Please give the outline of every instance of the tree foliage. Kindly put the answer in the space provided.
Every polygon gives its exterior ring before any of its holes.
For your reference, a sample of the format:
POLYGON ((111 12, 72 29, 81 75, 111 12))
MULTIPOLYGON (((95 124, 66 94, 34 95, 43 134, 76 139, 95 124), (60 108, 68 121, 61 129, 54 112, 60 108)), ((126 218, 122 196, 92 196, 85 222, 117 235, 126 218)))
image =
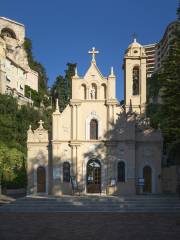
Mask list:
POLYGON ((44 94, 47 93, 47 85, 48 79, 45 68, 44 69, 43 65, 35 60, 32 53, 32 43, 30 39, 26 38, 24 44, 24 48, 27 54, 28 62, 31 69, 37 72, 38 72, 38 90, 40 94, 44 94))
POLYGON ((51 121, 52 109, 47 110, 41 109, 36 110, 29 106, 21 106, 21 108, 18 107, 17 100, 11 96, 5 95, 0 95, 0 172, 3 173, 2 177, 4 186, 24 186, 24 183, 26 183, 26 172, 25 168, 26 164, 26 155, 27 129, 31 123, 33 129, 38 128, 38 122, 41 118, 45 122, 44 127, 51 132, 51 121))
POLYGON ((53 100, 54 105, 57 97, 59 100, 59 102, 60 110, 63 111, 65 107, 66 107, 70 100, 72 95, 72 85, 71 80, 72 82, 72 76, 74 76, 75 72, 75 70, 76 64, 67 63, 67 70, 65 70, 65 77, 61 76, 62 75, 57 76, 56 80, 52 87, 51 92, 53 100))
POLYGON ((170 44, 169 52, 162 65, 162 68, 153 76, 152 81, 153 82, 149 81, 151 85, 150 90, 150 97, 158 99, 158 98, 162 101, 152 101, 148 106, 148 115, 150 116, 153 127, 157 127, 158 124, 160 124, 161 128, 168 151, 169 155, 170 161, 174 163, 180 162, 180 157, 179 153, 180 145, 180 27, 178 21, 176 28, 174 32, 174 37, 170 44))

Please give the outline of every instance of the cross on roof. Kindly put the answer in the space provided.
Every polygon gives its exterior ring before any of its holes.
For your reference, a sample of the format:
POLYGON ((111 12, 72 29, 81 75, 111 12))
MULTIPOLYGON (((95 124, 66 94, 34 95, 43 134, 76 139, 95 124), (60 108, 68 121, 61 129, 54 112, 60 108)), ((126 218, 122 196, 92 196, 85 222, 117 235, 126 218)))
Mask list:
POLYGON ((93 50, 88 51, 89 54, 92 54, 92 62, 93 62, 97 61, 95 59, 96 54, 98 54, 100 52, 96 50, 94 46, 92 49, 93 50))
POLYGON ((39 128, 43 128, 43 126, 44 122, 41 120, 37 123, 39 123, 39 128))
POLYGON ((133 33, 132 36, 134 42, 136 42, 137 36, 137 34, 135 33, 133 33))

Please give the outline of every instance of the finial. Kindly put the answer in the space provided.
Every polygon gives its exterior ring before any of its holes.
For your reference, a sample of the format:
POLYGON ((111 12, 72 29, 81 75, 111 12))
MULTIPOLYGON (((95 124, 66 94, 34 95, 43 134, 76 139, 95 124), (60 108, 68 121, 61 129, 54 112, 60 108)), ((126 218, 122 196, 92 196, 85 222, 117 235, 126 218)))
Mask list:
POLYGON ((43 129, 43 124, 45 123, 41 120, 37 123, 39 123, 39 128, 42 129, 43 129))
POLYGON ((78 77, 78 73, 77 66, 75 68, 75 75, 73 76, 78 77))
POLYGON ((114 76, 114 70, 112 65, 111 69, 110 76, 114 76))
POLYGON ((56 112, 59 112, 59 101, 57 97, 56 102, 56 112))
POLYGON ((96 50, 94 46, 92 49, 93 50, 88 51, 89 54, 92 54, 92 62, 95 63, 96 63, 95 57, 97 53, 98 55, 99 51, 96 50))
POLYGON ((28 131, 32 131, 32 126, 30 124, 29 127, 28 131))
POLYGON ((133 33, 132 38, 133 38, 133 42, 136 43, 137 41, 137 39, 136 41, 137 37, 136 33, 133 33))

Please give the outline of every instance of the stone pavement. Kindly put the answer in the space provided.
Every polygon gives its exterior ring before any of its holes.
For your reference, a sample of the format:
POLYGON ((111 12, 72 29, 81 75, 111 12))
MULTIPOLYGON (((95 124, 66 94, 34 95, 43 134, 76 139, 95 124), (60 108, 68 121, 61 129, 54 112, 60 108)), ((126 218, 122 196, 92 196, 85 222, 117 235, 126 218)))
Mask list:
POLYGON ((98 196, 66 196, 62 197, 32 196, 18 199, 9 204, 5 204, 0 207, 0 240, 47 240, 67 240, 110 240, 124 240, 128 239, 137 240, 180 240, 180 199, 176 196, 153 196, 112 197, 98 196))
POLYGON ((0 239, 3 240, 44 240, 82 240, 125 240, 129 239, 136 240, 180 240, 180 214, 154 213, 0 213, 0 239))

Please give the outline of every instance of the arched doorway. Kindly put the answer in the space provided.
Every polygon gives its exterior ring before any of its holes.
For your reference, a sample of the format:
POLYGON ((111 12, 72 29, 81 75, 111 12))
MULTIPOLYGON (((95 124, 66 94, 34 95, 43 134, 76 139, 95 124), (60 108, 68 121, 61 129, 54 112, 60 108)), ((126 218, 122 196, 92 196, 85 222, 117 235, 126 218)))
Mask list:
POLYGON ((37 192, 42 193, 46 192, 46 175, 45 168, 41 166, 37 168, 37 192))
POLYGON ((144 192, 149 193, 153 192, 152 191, 152 171, 151 167, 147 166, 146 165, 143 169, 144 186, 144 192))
POLYGON ((87 193, 100 193, 101 191, 101 165, 99 160, 96 159, 92 159, 88 161, 87 166, 87 193))

